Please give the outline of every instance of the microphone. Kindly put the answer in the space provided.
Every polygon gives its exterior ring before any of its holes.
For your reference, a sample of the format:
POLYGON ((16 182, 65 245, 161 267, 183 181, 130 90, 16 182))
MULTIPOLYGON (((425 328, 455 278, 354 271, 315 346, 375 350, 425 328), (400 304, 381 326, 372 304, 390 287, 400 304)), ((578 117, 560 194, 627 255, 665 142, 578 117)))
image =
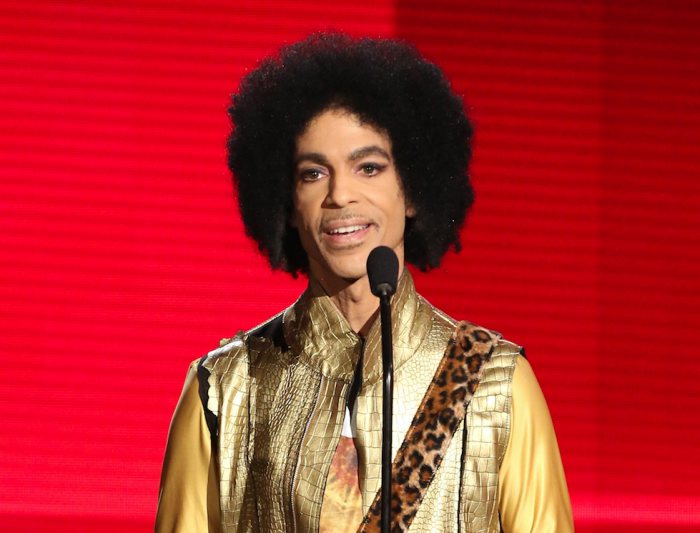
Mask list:
POLYGON ((390 248, 386 246, 378 246, 372 250, 367 259, 367 272, 371 290, 374 295, 379 297, 386 296, 390 296, 394 294, 397 286, 399 265, 398 259, 394 251, 390 248))
POLYGON ((381 499, 381 533, 389 533, 391 529, 391 515, 392 437, 393 391, 393 356, 390 296, 394 294, 397 288, 399 264, 398 259, 394 251, 386 246, 379 246, 372 250, 367 259, 367 272, 372 293, 380 298, 380 309, 383 363, 382 442, 382 476, 381 499))

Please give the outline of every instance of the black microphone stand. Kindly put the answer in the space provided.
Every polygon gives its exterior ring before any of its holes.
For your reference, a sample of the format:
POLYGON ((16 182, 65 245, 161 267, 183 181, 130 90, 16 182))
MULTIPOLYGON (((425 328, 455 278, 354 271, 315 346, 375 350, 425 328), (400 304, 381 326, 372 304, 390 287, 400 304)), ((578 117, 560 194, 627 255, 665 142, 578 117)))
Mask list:
POLYGON ((383 362, 383 409, 382 454, 382 488, 381 529, 382 533, 389 533, 391 521, 391 502, 392 442, 393 382, 393 355, 390 294, 388 291, 382 291, 380 298, 380 307, 383 362))
POLYGON ((382 455, 381 523, 381 533, 389 533, 391 528, 391 491, 392 469, 392 428, 393 394, 393 352, 390 297, 394 294, 397 288, 399 265, 398 259, 395 253, 390 247, 380 246, 370 252, 367 262, 367 272, 372 293, 380 298, 380 307, 383 365, 383 398, 382 455))

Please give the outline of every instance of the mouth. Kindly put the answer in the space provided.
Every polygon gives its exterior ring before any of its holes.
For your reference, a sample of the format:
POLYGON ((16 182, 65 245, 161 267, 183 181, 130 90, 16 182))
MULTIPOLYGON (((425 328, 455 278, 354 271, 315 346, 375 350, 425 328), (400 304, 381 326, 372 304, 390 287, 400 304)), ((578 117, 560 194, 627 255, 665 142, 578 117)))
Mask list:
POLYGON ((332 247, 342 247, 348 245, 358 245, 368 234, 373 223, 363 221, 352 223, 330 223, 323 231, 326 240, 332 247))
POLYGON ((338 228, 325 232, 329 235, 340 235, 344 236, 348 235, 352 235, 369 228, 369 224, 360 224, 338 228))

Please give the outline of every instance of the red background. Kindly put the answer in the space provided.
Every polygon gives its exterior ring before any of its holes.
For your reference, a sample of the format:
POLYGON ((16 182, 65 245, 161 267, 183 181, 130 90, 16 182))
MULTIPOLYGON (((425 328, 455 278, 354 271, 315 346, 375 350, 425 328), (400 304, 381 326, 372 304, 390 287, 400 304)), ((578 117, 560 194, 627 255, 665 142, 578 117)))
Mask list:
POLYGON ((473 173, 478 199, 462 237, 467 252, 448 256, 439 271, 415 277, 420 292, 448 313, 493 328, 526 347, 552 411, 567 475, 578 531, 688 531, 700 529, 700 423, 700 370, 694 336, 700 321, 700 128, 700 13, 696 2, 560 1, 406 1, 302 2, 278 1, 142 2, 0 2, 0 350, 4 372, 0 373, 0 531, 147 531, 152 528, 167 428, 189 361, 215 347, 219 338, 253 326, 295 300, 305 282, 270 273, 241 228, 225 163, 228 99, 242 75, 268 53, 317 29, 337 28, 354 34, 407 37, 444 69, 466 101, 477 128, 473 173))

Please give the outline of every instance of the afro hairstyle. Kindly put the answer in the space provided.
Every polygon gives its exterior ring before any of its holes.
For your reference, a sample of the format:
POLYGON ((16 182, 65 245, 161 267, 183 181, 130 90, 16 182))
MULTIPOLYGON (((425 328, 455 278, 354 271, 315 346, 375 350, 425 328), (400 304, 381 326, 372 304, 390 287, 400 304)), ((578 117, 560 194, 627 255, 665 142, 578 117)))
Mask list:
POLYGON ((450 246, 460 251, 459 231, 474 200, 474 192, 468 175, 473 127, 465 114, 462 100, 454 94, 440 68, 423 58, 412 45, 394 40, 351 37, 341 33, 319 33, 282 48, 242 79, 237 94, 233 95, 229 113, 233 126, 228 142, 228 163, 238 195, 240 211, 247 235, 253 239, 272 267, 293 274, 308 273, 309 263, 297 230, 288 224, 293 211, 294 161, 296 141, 313 118, 332 108, 348 111, 365 123, 388 135, 392 145, 392 153, 407 201, 416 211, 416 216, 406 219, 405 240, 405 261, 424 271, 438 266, 450 246))

